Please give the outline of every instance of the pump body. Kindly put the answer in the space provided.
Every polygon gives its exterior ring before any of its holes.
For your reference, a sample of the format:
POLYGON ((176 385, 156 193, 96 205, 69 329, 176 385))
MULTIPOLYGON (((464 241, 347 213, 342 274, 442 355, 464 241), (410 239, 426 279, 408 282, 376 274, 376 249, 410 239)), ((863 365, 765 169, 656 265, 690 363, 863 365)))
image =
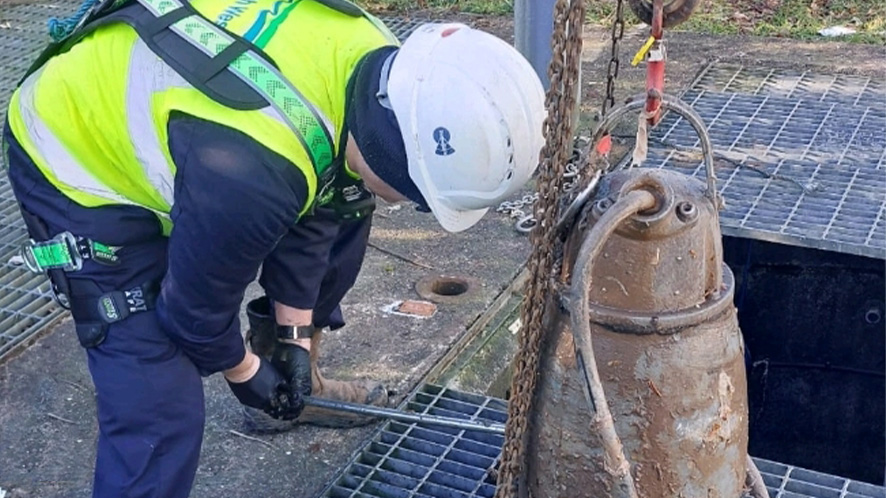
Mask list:
MULTIPOLYGON (((724 265, 717 210, 702 182, 671 171, 634 169, 606 175, 567 238, 560 281, 565 284, 582 269, 573 268, 579 246, 592 225, 631 188, 644 188, 656 196, 656 208, 651 212, 638 213, 621 224, 604 244, 592 271, 589 288, 590 332, 601 382, 639 497, 737 498, 745 481, 747 450, 747 393, 742 340, 732 299, 735 284, 730 269, 724 265)), ((553 295, 546 306, 540 373, 527 443, 527 473, 523 487, 532 497, 611 497, 615 470, 607 467, 594 421, 594 404, 602 401, 590 399, 576 358, 568 301, 553 295)))

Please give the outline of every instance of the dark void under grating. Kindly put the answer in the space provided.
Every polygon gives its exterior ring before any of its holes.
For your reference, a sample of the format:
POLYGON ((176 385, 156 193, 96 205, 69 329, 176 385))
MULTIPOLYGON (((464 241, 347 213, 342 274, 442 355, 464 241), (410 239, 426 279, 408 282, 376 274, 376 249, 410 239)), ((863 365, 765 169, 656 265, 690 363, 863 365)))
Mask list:
MULTIPOLYGON (((503 437, 479 432, 400 423, 392 421, 386 423, 322 493, 325 498, 493 498, 495 491, 494 470, 499 460, 503 437)), ((755 458, 772 498, 886 498, 885 488, 755 458)), ((417 412, 502 423, 506 421, 507 407, 504 400, 460 392, 433 385, 423 385, 407 402, 408 409, 417 412)))
MULTIPOLYGON (((881 79, 847 75, 830 75, 772 69, 757 69, 714 63, 681 97, 703 117, 714 145, 719 189, 727 204, 720 217, 724 234, 879 258, 886 256, 886 85, 881 79)), ((698 139, 687 122, 675 114, 668 114, 651 134, 650 153, 644 166, 671 169, 701 177, 705 174, 697 153, 698 139)))

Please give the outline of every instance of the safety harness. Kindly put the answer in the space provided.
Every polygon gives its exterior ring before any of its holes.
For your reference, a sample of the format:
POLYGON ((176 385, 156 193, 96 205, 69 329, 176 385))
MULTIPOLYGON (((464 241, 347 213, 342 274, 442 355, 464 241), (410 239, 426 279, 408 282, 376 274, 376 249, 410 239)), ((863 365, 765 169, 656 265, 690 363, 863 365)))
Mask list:
MULTIPOLYGON (((331 207, 340 219, 353 220, 368 217, 375 208, 374 195, 346 171, 343 145, 336 155, 331 133, 321 117, 320 111, 297 90, 280 72, 275 62, 256 45, 205 18, 185 0, 104 0, 93 5, 67 35, 50 44, 27 71, 22 81, 45 64, 51 57, 65 52, 98 27, 115 22, 124 22, 133 27, 147 46, 194 87, 217 102, 237 110, 257 110, 270 105, 281 115, 308 153, 320 186, 313 205, 331 207)), ((99 317, 105 325, 122 320, 133 313, 154 309, 160 282, 151 282, 131 289, 90 296, 73 302, 68 298, 72 290, 64 272, 77 272, 88 259, 106 265, 119 265, 118 249, 67 231, 50 238, 49 233, 35 234, 41 241, 31 240, 22 247, 21 255, 28 269, 37 273, 49 273, 53 282, 53 292, 60 305, 88 319, 99 317)), ((346 0, 313 0, 354 18, 367 15, 364 10, 346 0)), ((347 125, 342 127, 339 143, 344 144, 347 137, 347 125)), ((103 333, 100 339, 83 345, 89 347, 102 341, 103 333)))
MULTIPOLYGON (((255 44, 207 19, 185 0, 106 0, 94 6, 69 36, 48 46, 26 73, 22 81, 45 64, 51 57, 65 52, 99 27, 121 21, 132 27, 151 50, 195 88, 219 103, 236 110, 257 110, 269 105, 277 110, 308 153, 320 185, 329 186, 341 168, 331 167, 343 165, 343 147, 336 156, 332 134, 321 117, 321 112, 282 75, 273 59, 255 44)), ((367 15, 361 8, 345 0, 313 0, 352 17, 367 15)))
POLYGON ((31 240, 23 246, 20 252, 26 267, 31 271, 49 274, 52 294, 59 305, 71 311, 75 319, 77 337, 83 347, 94 347, 104 340, 109 325, 125 319, 133 314, 154 309, 160 290, 160 280, 153 280, 128 289, 104 292, 90 279, 69 279, 66 273, 80 271, 85 261, 90 260, 103 265, 114 266, 121 262, 117 252, 120 248, 109 246, 84 237, 77 237, 67 230, 51 238, 47 224, 39 217, 22 208, 21 213, 30 233, 40 241, 31 240))

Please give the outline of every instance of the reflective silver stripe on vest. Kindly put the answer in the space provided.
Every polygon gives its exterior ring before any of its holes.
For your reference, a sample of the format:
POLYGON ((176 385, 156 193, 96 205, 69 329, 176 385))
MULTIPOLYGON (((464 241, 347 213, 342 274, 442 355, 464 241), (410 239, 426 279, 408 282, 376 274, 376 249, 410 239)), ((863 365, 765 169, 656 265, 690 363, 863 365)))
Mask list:
POLYGON ((163 152, 164 148, 154 124, 151 102, 155 92, 175 87, 190 88, 189 84, 177 73, 150 50, 141 39, 137 39, 132 48, 129 63, 129 72, 127 77, 126 112, 128 134, 136 157, 140 163, 149 182, 170 207, 174 202, 174 176, 166 157, 163 152))
POLYGON ((40 152, 47 166, 60 182, 76 190, 116 202, 126 204, 135 204, 112 190, 97 179, 76 159, 72 156, 68 150, 57 138, 37 114, 35 102, 35 95, 37 82, 44 69, 40 69, 28 77, 20 87, 19 108, 22 120, 27 130, 31 141, 40 152))

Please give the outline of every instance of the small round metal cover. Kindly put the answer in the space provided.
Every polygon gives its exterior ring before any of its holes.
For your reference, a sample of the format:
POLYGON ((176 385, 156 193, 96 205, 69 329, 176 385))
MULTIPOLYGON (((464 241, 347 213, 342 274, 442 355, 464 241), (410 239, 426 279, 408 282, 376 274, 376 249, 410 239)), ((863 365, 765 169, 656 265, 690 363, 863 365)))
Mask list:
POLYGON ((423 298, 430 301, 443 304, 459 304, 471 300, 476 294, 478 286, 478 281, 471 277, 452 275, 443 275, 433 274, 424 277, 416 283, 415 288, 418 294, 423 298))

